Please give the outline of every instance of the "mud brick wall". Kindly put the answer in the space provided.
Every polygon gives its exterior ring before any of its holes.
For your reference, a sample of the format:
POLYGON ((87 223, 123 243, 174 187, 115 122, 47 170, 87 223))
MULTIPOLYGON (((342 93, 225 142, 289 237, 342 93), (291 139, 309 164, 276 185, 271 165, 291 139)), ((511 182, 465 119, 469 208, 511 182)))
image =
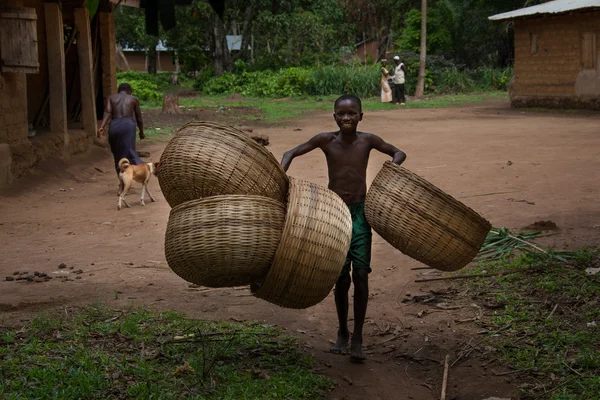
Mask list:
POLYGON ((26 75, 23 73, 2 73, 0 76, 0 143, 6 143, 11 144, 26 141, 28 130, 27 120, 26 75))
POLYGON ((2 73, 0 76, 0 144, 7 144, 10 149, 12 161, 11 162, 11 173, 16 176, 20 175, 34 164, 36 160, 31 144, 27 137, 28 133, 26 75, 23 73, 2 73))
POLYGON ((552 107, 575 106, 579 103, 586 108, 594 108, 600 104, 600 74, 595 71, 586 71, 582 78, 582 43, 583 33, 591 32, 596 33, 597 54, 600 55, 600 11, 595 11, 520 20, 515 20, 515 72, 513 105, 517 106, 529 104, 539 106, 547 105, 552 107), (532 35, 537 35, 537 53, 532 53, 532 35), (585 107, 586 103, 592 107, 585 107))

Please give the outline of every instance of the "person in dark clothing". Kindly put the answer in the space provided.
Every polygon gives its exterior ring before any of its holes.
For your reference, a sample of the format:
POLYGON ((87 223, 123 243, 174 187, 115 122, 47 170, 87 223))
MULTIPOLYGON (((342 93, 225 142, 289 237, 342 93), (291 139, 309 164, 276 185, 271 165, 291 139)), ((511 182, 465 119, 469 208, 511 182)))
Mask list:
POLYGON ((118 89, 118 93, 107 97, 103 120, 98 131, 98 138, 102 138, 104 133, 104 128, 110 119, 108 139, 115 164, 115 168, 118 175, 119 171, 118 163, 120 159, 127 158, 131 164, 143 164, 136 150, 136 122, 139 129, 139 134, 140 140, 145 138, 139 100, 132 95, 132 89, 130 85, 126 83, 122 83, 118 89))

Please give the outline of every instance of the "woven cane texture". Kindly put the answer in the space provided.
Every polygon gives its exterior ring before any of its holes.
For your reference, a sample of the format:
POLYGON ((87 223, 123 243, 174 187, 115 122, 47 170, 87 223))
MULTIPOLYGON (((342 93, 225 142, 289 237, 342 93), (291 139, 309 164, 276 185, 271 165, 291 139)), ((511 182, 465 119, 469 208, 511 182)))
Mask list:
POLYGON ((484 241, 487 234, 491 227, 490 223, 471 209, 417 175, 387 160, 374 180, 366 196, 365 207, 366 218, 374 230, 393 246, 405 254, 431 267, 445 271, 455 271, 467 265, 476 256, 484 241))
POLYGON ((286 219, 281 240, 272 265, 264 280, 253 288, 254 295, 282 307, 301 309, 312 306, 320 302, 328 295, 340 274, 349 249, 352 231, 352 221, 348 207, 338 195, 326 188, 312 183, 290 178, 290 186, 286 219))
POLYGON ((167 202, 173 207, 184 202, 212 196, 235 194, 244 195, 261 195, 284 203, 288 188, 288 179, 284 171, 273 155, 265 147, 258 144, 250 136, 235 128, 210 122, 194 121, 183 126, 167 145, 160 159, 160 171, 158 175, 159 184, 167 202))
POLYGON ((276 200, 258 196, 228 195, 230 196, 217 196, 183 203, 171 209, 165 237, 165 253, 168 264, 175 273, 185 280, 199 285, 211 287, 224 287, 248 285, 263 278, 269 269, 281 238, 285 216, 285 206, 276 200))

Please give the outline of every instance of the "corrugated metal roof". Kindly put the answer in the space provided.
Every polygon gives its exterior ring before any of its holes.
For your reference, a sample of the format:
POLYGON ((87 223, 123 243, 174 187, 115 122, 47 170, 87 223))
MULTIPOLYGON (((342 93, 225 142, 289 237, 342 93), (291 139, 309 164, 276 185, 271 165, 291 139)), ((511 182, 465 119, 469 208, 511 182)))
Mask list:
MULTIPOLYGON (((231 51, 237 50, 238 52, 241 48, 242 36, 236 35, 226 35, 226 37, 228 48, 231 51)), ((156 47, 156 51, 169 51, 173 50, 172 48, 165 46, 164 41, 160 41, 156 47)), ((144 50, 126 47, 121 50, 125 52, 138 51, 142 51, 144 50)), ((208 51, 209 49, 208 47, 204 50, 208 51)), ((248 44, 248 50, 250 47, 248 44)))
MULTIPOLYGON (((164 43, 163 41, 159 41, 158 45, 156 46, 156 50, 159 51, 167 51, 172 50, 171 48, 167 48, 164 43)), ((137 49, 129 47, 126 47, 121 50, 125 52, 138 51, 145 51, 141 49, 137 49)))
POLYGON ((557 14, 571 11, 587 9, 600 8, 600 0, 554 0, 541 4, 495 15, 489 17, 490 20, 495 21, 500 21, 545 14, 557 14))

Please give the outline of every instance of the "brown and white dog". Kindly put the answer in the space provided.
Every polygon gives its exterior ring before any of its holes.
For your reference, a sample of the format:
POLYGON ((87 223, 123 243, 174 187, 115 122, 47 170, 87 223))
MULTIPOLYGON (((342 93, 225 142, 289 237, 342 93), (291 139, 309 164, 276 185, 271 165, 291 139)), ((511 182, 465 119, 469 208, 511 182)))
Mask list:
POLYGON ((156 201, 148 189, 147 185, 153 175, 157 175, 157 170, 159 163, 146 163, 138 165, 134 165, 126 158, 122 158, 118 164, 119 168, 120 190, 118 204, 118 210, 121 210, 122 202, 129 208, 130 206, 126 201, 125 197, 129 192, 134 181, 142 184, 141 202, 139 203, 143 206, 145 205, 144 198, 145 191, 147 192, 152 202, 156 201))

